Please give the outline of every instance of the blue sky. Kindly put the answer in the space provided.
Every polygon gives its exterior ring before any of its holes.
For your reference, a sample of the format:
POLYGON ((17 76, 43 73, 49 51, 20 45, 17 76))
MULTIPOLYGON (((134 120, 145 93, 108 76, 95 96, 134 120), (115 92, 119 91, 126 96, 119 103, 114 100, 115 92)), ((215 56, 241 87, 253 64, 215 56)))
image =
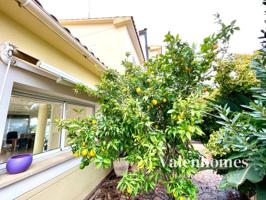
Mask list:
POLYGON ((191 43, 200 43, 204 37, 215 31, 217 27, 214 23, 214 19, 213 14, 219 12, 222 18, 226 23, 236 19, 237 23, 241 30, 234 35, 231 41, 231 45, 230 51, 236 53, 251 53, 260 47, 257 37, 260 36, 260 29, 265 28, 262 0, 174 0, 100 0, 40 0, 45 9, 59 18, 74 18, 99 17, 122 16, 134 16, 135 22, 138 30, 148 28, 148 40, 149 44, 157 44, 161 45, 165 34, 169 31, 174 34, 180 34, 183 39, 191 43))

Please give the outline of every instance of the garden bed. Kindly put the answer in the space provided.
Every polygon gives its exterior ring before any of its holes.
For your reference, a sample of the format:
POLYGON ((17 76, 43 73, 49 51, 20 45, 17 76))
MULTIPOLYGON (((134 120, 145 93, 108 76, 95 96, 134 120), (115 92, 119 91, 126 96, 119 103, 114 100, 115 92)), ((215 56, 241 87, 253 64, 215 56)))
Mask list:
MULTIPOLYGON (((205 170, 198 173, 193 177, 193 181, 197 186, 199 190, 197 196, 198 200, 243 200, 246 198, 241 197, 237 191, 233 190, 228 190, 222 191, 224 190, 219 189, 219 184, 221 180, 221 176, 217 174, 211 170, 205 170)), ((123 194, 116 188, 120 178, 116 177, 113 172, 106 181, 104 181, 97 191, 93 195, 89 200, 169 200, 169 197, 167 196, 165 188, 160 185, 157 186, 155 190, 148 193, 141 194, 135 197, 129 197, 123 194)))

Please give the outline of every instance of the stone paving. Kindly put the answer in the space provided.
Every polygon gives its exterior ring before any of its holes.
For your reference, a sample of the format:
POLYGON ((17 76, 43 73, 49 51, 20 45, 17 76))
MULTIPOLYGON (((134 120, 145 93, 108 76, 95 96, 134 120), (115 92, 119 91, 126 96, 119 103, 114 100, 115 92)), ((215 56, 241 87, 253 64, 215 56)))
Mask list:
POLYGON ((219 184, 222 178, 222 176, 218 175, 212 170, 203 170, 194 175, 192 179, 195 185, 197 185, 199 192, 198 190, 197 199, 200 200, 236 200, 241 199, 237 191, 233 190, 223 190, 219 189, 219 184))

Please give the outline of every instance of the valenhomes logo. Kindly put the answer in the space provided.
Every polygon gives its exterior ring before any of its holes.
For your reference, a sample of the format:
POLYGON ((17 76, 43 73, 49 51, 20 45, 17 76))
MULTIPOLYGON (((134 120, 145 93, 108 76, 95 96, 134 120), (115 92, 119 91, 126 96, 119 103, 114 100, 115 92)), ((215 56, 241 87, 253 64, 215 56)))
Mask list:
MULTIPOLYGON (((243 159, 207 159, 203 157, 202 157, 198 159, 194 159, 190 160, 182 159, 182 157, 177 158, 179 159, 170 159, 169 163, 167 164, 172 168, 176 168, 192 166, 199 169, 203 168, 206 169, 219 169, 238 168, 244 168, 248 166, 248 164, 247 160, 243 159)), ((164 166, 166 165, 166 164, 162 159, 161 161, 164 166)))

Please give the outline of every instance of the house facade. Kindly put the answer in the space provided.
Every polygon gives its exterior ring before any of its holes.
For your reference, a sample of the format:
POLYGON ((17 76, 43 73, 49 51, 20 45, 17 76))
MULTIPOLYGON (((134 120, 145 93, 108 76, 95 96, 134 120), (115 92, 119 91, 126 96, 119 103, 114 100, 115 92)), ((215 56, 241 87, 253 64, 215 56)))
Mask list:
POLYGON ((0 200, 21 199, 86 199, 95 188, 108 174, 110 170, 101 170, 92 165, 83 170, 79 169, 79 158, 73 158, 67 139, 67 133, 63 130, 57 130, 56 120, 82 117, 94 113, 97 108, 96 99, 85 94, 75 94, 72 87, 77 83, 82 83, 92 88, 99 82, 106 66, 76 38, 51 15, 45 11, 39 2, 35 0, 0 0, 0 120, 0 200), (11 175, 5 171, 6 163, 9 157, 22 153, 33 153, 33 162, 30 169, 22 173, 11 175))
POLYGON ((150 58, 156 57, 158 55, 162 54, 162 46, 158 45, 150 45, 148 49, 149 54, 150 58))
POLYGON ((126 16, 124 17, 115 17, 101 18, 79 19, 74 19, 60 20, 60 23, 70 29, 73 34, 77 36, 81 41, 83 43, 87 45, 89 49, 90 49, 98 55, 108 67, 116 69, 120 72, 124 71, 121 61, 126 58, 125 52, 130 52, 129 61, 130 61, 138 65, 142 65, 145 59, 133 17, 126 16))

